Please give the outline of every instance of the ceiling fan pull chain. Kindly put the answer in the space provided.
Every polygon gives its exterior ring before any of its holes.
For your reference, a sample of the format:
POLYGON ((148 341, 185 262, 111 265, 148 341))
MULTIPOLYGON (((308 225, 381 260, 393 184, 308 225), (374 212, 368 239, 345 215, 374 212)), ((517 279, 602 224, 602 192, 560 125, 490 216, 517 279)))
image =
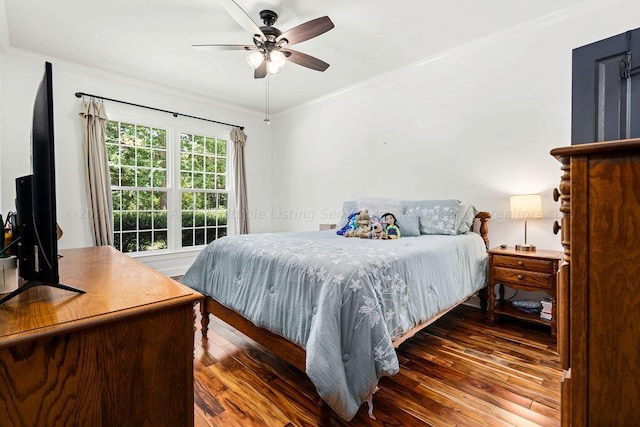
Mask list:
POLYGON ((265 116, 264 123, 265 121, 267 125, 270 125, 270 112, 269 91, 269 75, 267 75, 265 81, 265 116))

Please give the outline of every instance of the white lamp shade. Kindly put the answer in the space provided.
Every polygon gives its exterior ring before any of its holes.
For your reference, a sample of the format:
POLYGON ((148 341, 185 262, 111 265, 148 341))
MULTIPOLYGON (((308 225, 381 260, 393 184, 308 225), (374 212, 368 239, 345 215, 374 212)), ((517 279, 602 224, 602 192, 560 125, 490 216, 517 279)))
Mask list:
POLYGON ((269 61, 267 64, 267 68, 268 74, 273 75, 278 74, 280 70, 280 67, 277 63, 269 61))
POLYGON ((278 65, 279 68, 283 66, 286 62, 286 60, 285 56, 281 51, 273 49, 270 53, 270 61, 278 65))
POLYGON ((515 195, 510 197, 510 203, 511 219, 539 219, 543 217, 541 195, 537 194, 530 194, 526 195, 515 195))
POLYGON ((264 56, 262 52, 258 51, 255 51, 248 55, 247 60, 249 64, 253 69, 257 69, 262 63, 264 59, 264 56))

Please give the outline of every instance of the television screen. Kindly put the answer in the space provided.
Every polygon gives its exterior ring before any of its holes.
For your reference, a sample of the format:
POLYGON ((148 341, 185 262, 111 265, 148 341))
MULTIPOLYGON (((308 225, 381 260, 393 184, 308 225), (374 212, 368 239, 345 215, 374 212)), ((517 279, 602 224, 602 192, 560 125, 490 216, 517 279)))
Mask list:
POLYGON ((34 286, 45 285, 82 293, 84 291, 61 284, 59 280, 58 261, 56 203, 54 133, 52 74, 52 64, 45 62, 45 72, 37 90, 34 103, 31 136, 31 175, 16 178, 16 198, 18 261, 19 274, 26 282, 15 291, 0 300, 0 304, 34 286))

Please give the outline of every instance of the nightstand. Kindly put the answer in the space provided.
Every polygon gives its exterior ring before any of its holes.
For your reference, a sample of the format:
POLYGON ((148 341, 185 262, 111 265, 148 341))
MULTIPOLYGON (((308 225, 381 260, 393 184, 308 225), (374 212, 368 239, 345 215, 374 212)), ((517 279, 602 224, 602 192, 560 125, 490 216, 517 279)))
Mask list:
POLYGON ((562 256, 562 251, 539 250, 532 252, 518 251, 513 247, 502 248, 498 247, 487 251, 489 257, 488 300, 487 316, 489 325, 493 325, 495 314, 503 315, 550 326, 552 336, 557 336, 557 312, 556 308, 557 286, 557 275, 562 256), (543 291, 550 296, 552 303, 552 320, 541 319, 538 313, 528 313, 512 306, 510 302, 504 299, 504 286, 514 289, 519 289, 527 291, 543 291), (495 285, 499 285, 499 300, 495 303, 495 285))
POLYGON ((328 223, 324 223, 319 225, 319 229, 320 231, 324 230, 328 230, 335 229, 337 225, 338 224, 332 223, 334 224, 328 223))

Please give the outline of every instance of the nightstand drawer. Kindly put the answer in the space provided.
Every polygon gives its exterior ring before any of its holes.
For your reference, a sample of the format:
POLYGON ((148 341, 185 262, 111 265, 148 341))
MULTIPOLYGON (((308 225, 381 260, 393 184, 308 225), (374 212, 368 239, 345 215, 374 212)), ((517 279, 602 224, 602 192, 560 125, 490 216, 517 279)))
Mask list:
POLYGON ((498 255, 494 255, 493 260, 493 265, 497 267, 503 267, 520 269, 533 270, 551 273, 554 271, 554 261, 550 260, 536 259, 524 257, 498 255))
POLYGON ((548 274, 528 271, 510 269, 508 268, 494 267, 494 282, 509 282, 515 284, 519 284, 542 288, 551 288, 552 282, 552 275, 548 274))

